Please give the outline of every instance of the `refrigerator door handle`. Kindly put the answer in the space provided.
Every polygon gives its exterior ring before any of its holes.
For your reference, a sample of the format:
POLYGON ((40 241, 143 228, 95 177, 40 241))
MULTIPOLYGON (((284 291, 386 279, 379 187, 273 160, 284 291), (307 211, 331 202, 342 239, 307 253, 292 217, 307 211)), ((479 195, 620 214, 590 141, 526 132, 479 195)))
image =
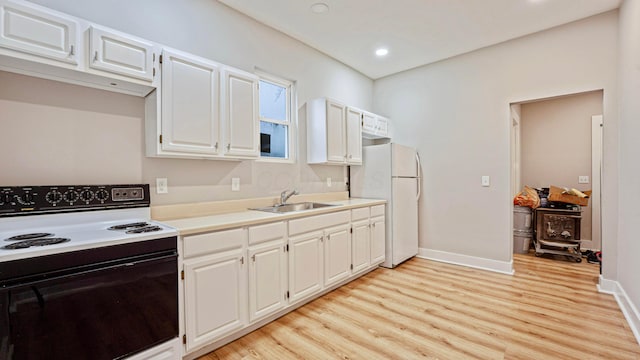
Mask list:
POLYGON ((421 181, 422 175, 421 177, 422 171, 421 160, 418 152, 416 150, 416 154, 417 172, 417 200, 419 200, 421 196, 421 181))

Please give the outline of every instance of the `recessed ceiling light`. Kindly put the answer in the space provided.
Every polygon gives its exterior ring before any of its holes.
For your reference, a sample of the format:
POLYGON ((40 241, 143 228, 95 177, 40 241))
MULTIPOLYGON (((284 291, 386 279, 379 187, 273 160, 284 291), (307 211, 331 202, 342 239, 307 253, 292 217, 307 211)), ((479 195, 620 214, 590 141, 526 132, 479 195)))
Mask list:
POLYGON ((386 48, 378 48, 375 52, 376 55, 382 57, 382 56, 386 56, 388 53, 388 49, 386 48))
POLYGON ((314 13, 318 14, 325 13, 329 11, 329 6, 325 3, 319 2, 321 3, 316 3, 311 6, 311 11, 314 13))

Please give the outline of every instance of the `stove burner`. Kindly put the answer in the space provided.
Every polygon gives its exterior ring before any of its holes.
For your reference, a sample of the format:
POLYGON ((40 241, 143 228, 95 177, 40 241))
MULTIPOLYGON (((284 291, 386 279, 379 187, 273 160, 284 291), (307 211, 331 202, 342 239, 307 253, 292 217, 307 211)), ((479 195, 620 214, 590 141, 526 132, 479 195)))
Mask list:
POLYGON ((55 234, 49 233, 28 233, 26 234, 22 234, 10 237, 10 238, 5 239, 5 241, 15 241, 28 240, 52 236, 55 234))
POLYGON ((13 250, 14 249, 23 249, 28 248, 32 246, 44 246, 57 244, 67 242, 71 240, 68 238, 39 238, 41 239, 25 240, 21 241, 4 246, 3 249, 13 250))
POLYGON ((112 226, 107 229, 109 230, 126 230, 143 228, 150 225, 149 223, 145 222, 136 222, 134 223, 130 223, 112 226))
POLYGON ((152 225, 148 226, 142 227, 126 231, 126 234, 135 234, 142 233, 153 232, 162 230, 162 228, 158 226, 152 225))

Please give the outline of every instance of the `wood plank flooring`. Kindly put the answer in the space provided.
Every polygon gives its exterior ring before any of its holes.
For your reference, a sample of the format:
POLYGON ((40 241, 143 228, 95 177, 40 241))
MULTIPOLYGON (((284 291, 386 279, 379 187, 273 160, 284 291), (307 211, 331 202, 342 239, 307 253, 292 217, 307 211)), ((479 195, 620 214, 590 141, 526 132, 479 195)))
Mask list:
POLYGON ((380 268, 213 352, 198 360, 239 359, 609 359, 640 359, 640 349, 613 296, 597 293, 598 265, 568 261, 563 258, 536 258, 531 254, 514 256, 515 276, 510 276, 415 258, 392 270, 380 268))

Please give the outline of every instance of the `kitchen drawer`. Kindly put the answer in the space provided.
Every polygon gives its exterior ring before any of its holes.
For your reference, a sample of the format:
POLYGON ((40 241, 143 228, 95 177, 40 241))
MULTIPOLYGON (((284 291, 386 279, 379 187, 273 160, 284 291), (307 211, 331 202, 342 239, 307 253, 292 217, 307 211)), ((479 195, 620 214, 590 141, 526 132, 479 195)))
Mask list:
POLYGON ((378 216, 384 216, 385 214, 385 205, 377 205, 371 207, 371 217, 378 216))
POLYGON ((351 211, 351 220, 354 221, 366 219, 370 218, 369 217, 369 210, 368 206, 363 208, 359 208, 353 209, 351 211))
POLYGON ((343 211, 307 217, 306 218, 291 220, 289 222, 289 234, 290 236, 317 230, 321 230, 330 227, 350 222, 350 211, 348 210, 343 211))
POLYGON ((253 226, 249 228, 249 244, 253 245, 268 241, 273 240, 279 239, 284 237, 286 233, 286 226, 284 222, 279 222, 275 223, 267 224, 263 225, 253 226))
POLYGON ((184 236, 184 258, 188 258, 200 255, 243 247, 246 239, 247 230, 242 228, 238 229, 235 229, 188 236, 184 236))

